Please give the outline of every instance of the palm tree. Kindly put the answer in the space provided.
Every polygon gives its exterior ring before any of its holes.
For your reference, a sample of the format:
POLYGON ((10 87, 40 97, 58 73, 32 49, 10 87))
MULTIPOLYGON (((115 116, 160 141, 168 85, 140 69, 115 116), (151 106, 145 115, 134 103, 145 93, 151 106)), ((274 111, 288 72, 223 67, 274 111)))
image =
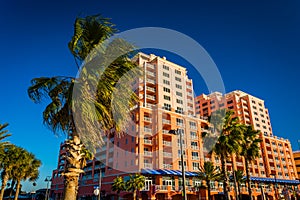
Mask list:
POLYGON ((241 183, 245 183, 246 181, 244 174, 245 173, 241 170, 236 170, 235 172, 235 176, 237 184, 238 189, 239 199, 242 199, 242 197, 240 189, 241 183))
POLYGON ((128 191, 132 191, 133 193, 133 200, 136 200, 137 195, 137 191, 141 189, 145 186, 145 177, 141 175, 137 174, 133 175, 130 175, 130 179, 127 181, 126 182, 125 187, 126 185, 126 190, 128 191))
POLYGON ((112 186, 112 191, 116 191, 118 195, 119 200, 120 198, 120 192, 125 190, 125 185, 124 181, 122 177, 118 177, 114 179, 112 186))
MULTIPOLYGON (((67 164, 63 174, 64 178, 64 200, 75 200, 77 195, 78 181, 79 175, 84 172, 83 169, 86 160, 91 158, 92 154, 87 151, 86 145, 94 147, 102 141, 101 133, 114 129, 118 133, 124 130, 125 123, 128 119, 128 112, 137 98, 126 84, 118 84, 120 80, 130 80, 134 75, 128 75, 126 74, 137 66, 127 58, 128 54, 127 51, 132 50, 132 46, 122 41, 112 42, 110 44, 102 43, 116 32, 110 20, 99 15, 77 18, 74 25, 74 34, 68 45, 71 53, 74 57, 77 67, 83 65, 80 78, 61 76, 36 78, 31 81, 32 85, 28 89, 28 96, 36 103, 41 103, 43 99, 50 100, 43 113, 44 124, 50 128, 56 134, 62 132, 68 135, 66 146, 67 155, 66 160, 67 164), (74 98, 74 94, 77 95, 81 98, 74 98), (114 58, 116 54, 121 56, 114 58), (81 142, 84 141, 85 145, 81 142)), ((94 152, 95 149, 88 148, 94 152)))
POLYGON ((252 128, 252 126, 247 126, 243 133, 243 137, 241 146, 242 148, 240 155, 244 157, 245 159, 245 163, 247 182, 248 190, 250 198, 250 200, 252 200, 251 181, 250 179, 249 164, 251 162, 259 156, 260 148, 260 146, 259 145, 262 140, 259 138, 258 139, 260 131, 257 131, 252 128))
POLYGON ((224 194, 226 199, 230 199, 229 195, 228 180, 229 182, 226 163, 229 158, 236 152, 240 152, 240 145, 241 131, 242 125, 238 123, 238 118, 233 116, 234 112, 231 110, 226 111, 225 109, 221 109, 223 110, 218 110, 211 115, 210 120, 214 127, 214 131, 220 134, 220 135, 213 149, 213 152, 220 157, 221 163, 221 172, 224 180, 223 187, 224 194))
POLYGON ((198 177, 201 179, 206 181, 207 188, 208 192, 208 199, 211 200, 211 187, 210 182, 213 181, 217 181, 221 179, 221 174, 218 169, 214 166, 212 162, 206 161, 199 169, 198 177))
POLYGON ((6 147, 5 147, 1 153, 0 156, 1 161, 0 165, 2 170, 1 175, 2 187, 1 185, 0 200, 4 199, 3 198, 4 192, 8 181, 12 178, 12 172, 18 160, 21 153, 22 153, 23 149, 14 145, 10 145, 6 147))
POLYGON ((39 168, 41 165, 41 161, 35 158, 34 154, 33 154, 29 152, 24 149, 21 149, 21 151, 17 161, 16 162, 12 171, 12 177, 16 182, 16 192, 13 200, 17 200, 21 186, 21 181, 27 181, 25 180, 33 181, 37 180, 37 179, 39 175, 39 168))
POLYGON ((0 124, 0 150, 3 149, 4 146, 10 143, 6 141, 4 143, 2 140, 12 135, 9 133, 8 134, 8 130, 3 130, 10 124, 6 123, 4 124, 0 124))

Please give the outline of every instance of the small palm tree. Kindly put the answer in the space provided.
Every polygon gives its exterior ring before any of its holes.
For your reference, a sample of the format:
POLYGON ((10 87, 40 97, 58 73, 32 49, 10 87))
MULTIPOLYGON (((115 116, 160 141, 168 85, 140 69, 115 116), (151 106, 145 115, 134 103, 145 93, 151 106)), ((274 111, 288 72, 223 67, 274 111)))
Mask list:
POLYGON ((251 181, 250 179, 249 164, 251 162, 259 156, 260 149, 259 145, 262 140, 259 137, 258 139, 260 131, 257 131, 252 128, 252 126, 247 126, 244 131, 243 134, 242 142, 241 146, 242 148, 240 155, 244 157, 245 159, 245 164, 247 180, 248 190, 250 198, 250 200, 252 200, 251 181))
POLYGON ((213 181, 218 181, 220 180, 222 175, 219 171, 219 169, 218 169, 214 166, 212 162, 206 161, 199 169, 198 176, 199 178, 206 181, 207 188, 208 192, 208 199, 211 200, 211 187, 210 182, 213 181))
POLYGON ((137 174, 133 175, 130 175, 130 177, 128 181, 127 180, 125 186, 127 191, 129 191, 133 192, 133 200, 136 200, 137 195, 137 191, 141 189, 145 186, 145 177, 141 175, 137 174))
POLYGON ((240 150, 240 140, 242 132, 241 131, 242 126, 239 122, 238 117, 233 117, 234 113, 231 109, 227 111, 225 109, 221 109, 212 114, 210 120, 214 127, 214 131, 221 134, 220 135, 213 149, 213 152, 220 157, 221 163, 221 171, 223 178, 224 183, 223 184, 223 189, 226 200, 230 199, 229 196, 229 187, 228 189, 229 182, 226 163, 228 158, 240 150))
POLYGON ((23 149, 14 145, 10 145, 6 147, 5 147, 1 153, 0 156, 1 157, 1 161, 0 165, 2 170, 1 175, 2 187, 1 185, 0 200, 4 199, 3 198, 4 192, 8 181, 12 178, 12 172, 15 166, 19 159, 20 154, 22 153, 23 149))
POLYGON ((119 200, 120 198, 120 192, 125 190, 125 185, 124 181, 122 177, 118 177, 114 179, 112 186, 112 191, 116 191, 118 195, 119 200))
POLYGON ((37 179, 39 175, 39 168, 41 165, 41 161, 37 159, 36 158, 32 153, 30 153, 24 149, 20 149, 20 154, 17 161, 14 166, 13 170, 12 171, 12 177, 16 182, 16 192, 13 200, 17 200, 21 186, 21 181, 27 181, 25 180, 33 181, 37 180, 37 179))

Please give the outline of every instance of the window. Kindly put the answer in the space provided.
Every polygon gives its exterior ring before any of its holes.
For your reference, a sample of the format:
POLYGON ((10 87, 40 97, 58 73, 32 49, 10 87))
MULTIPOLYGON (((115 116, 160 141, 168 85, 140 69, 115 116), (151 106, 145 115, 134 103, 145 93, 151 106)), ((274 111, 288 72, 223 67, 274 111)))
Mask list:
POLYGON ((192 152, 192 156, 198 157, 199 153, 198 155, 198 152, 192 152))
POLYGON ((257 127, 260 127, 260 124, 256 124, 257 127))
POLYGON ((190 121, 189 124, 191 129, 197 129, 197 126, 195 122, 190 121))
POLYGON ((163 69, 168 70, 169 70, 169 67, 165 65, 163 65, 163 69))
POLYGON ((211 106, 211 110, 215 109, 215 106, 211 106))
POLYGON ((179 75, 181 75, 181 71, 175 69, 175 73, 179 75))
POLYGON ((128 139, 126 137, 125 144, 128 144, 128 139))
POLYGON ((252 102, 253 104, 257 104, 256 103, 253 99, 252 102))
POLYGON ((258 113, 256 112, 254 112, 254 115, 258 115, 258 113))
POLYGON ((165 72, 163 72, 163 76, 169 78, 169 74, 165 72))
POLYGON ((183 100, 177 99, 176 98, 176 102, 179 104, 183 104, 183 100))
POLYGON ((257 109, 257 107, 255 106, 253 106, 253 109, 257 109))
POLYGON ((203 102, 202 107, 207 106, 207 102, 205 103, 204 104, 203 102))
POLYGON ((135 141, 135 137, 133 135, 131 138, 132 143, 133 142, 135 141))
POLYGON ((254 119, 257 121, 259 121, 259 119, 257 118, 254 119))
POLYGON ((167 85, 170 85, 170 81, 163 79, 163 83, 167 85))
POLYGON ((216 101, 212 100, 211 99, 210 104, 212 104, 216 101))
POLYGON ((190 135, 192 139, 197 137, 197 133, 193 131, 192 132, 191 130, 190 135))
POLYGON ((182 97, 182 93, 177 91, 176 90, 176 95, 182 97))
POLYGON ((224 103, 220 104, 219 103, 219 107, 223 107, 224 105, 224 103))
POLYGON ((263 109, 260 108, 259 110, 262 112, 263 112, 263 109))
POLYGON ((265 120, 262 120, 263 123, 265 123, 265 120))
POLYGON ((169 104, 164 103, 164 107, 162 107, 166 110, 171 111, 171 105, 169 104))
POLYGON ((175 80, 179 82, 181 82, 181 78, 177 77, 175 77, 175 80))
POLYGON ((169 88, 163 87, 163 91, 169 93, 170 93, 170 89, 169 88))
POLYGON ((164 99, 170 101, 170 96, 164 95, 164 99))
POLYGON ((194 162, 192 163, 193 169, 194 170, 199 170, 199 163, 194 162))
POLYGON ((131 147, 131 152, 134 153, 135 152, 133 147, 132 149, 131 147))
POLYGON ((259 115, 264 118, 264 115, 262 114, 259 115))
POLYGON ((183 119, 177 118, 176 119, 176 125, 179 126, 183 126, 183 119))
POLYGON ((175 87, 179 89, 182 89, 182 86, 178 84, 175 84, 175 87))
POLYGON ((232 104, 233 102, 233 100, 231 100, 226 103, 228 104, 232 104))
POLYGON ((176 111, 174 112, 183 114, 183 108, 179 107, 177 107, 176 111))

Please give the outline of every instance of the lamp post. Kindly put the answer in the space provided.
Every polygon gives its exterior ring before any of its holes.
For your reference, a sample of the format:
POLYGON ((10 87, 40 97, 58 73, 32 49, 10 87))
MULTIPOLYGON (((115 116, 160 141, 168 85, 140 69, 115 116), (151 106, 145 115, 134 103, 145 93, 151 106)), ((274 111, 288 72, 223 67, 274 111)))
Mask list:
POLYGON ((182 137, 182 133, 181 131, 179 132, 180 129, 175 129, 177 130, 171 130, 168 132, 172 134, 179 135, 180 137, 180 143, 181 159, 181 166, 182 174, 182 178, 183 184, 182 182, 183 192, 183 200, 187 200, 186 190, 185 175, 184 162, 183 155, 184 157, 183 152, 183 148, 182 141, 183 143, 182 137))
POLYGON ((45 180, 45 182, 47 182, 46 194, 45 195, 45 200, 48 200, 49 198, 50 191, 49 190, 49 182, 51 182, 52 181, 51 176, 47 176, 45 180))

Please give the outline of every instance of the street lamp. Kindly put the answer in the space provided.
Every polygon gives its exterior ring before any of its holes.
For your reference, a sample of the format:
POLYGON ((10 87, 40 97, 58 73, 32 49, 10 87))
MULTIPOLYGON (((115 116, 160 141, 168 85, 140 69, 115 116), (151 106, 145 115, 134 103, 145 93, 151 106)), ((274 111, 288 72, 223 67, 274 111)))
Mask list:
POLYGON ((170 130, 169 133, 172 134, 179 135, 180 137, 180 143, 181 159, 181 163, 182 177, 182 181, 183 181, 182 185, 183 189, 183 200, 187 200, 186 189, 185 177, 184 162, 183 155, 184 157, 183 152, 183 148, 182 144, 183 142, 182 137, 182 133, 181 131, 179 132, 180 129, 175 129, 177 130, 170 130))
POLYGON ((48 200, 49 198, 50 191, 48 190, 49 188, 49 182, 53 181, 52 180, 51 176, 47 176, 45 180, 45 182, 47 182, 46 194, 45 195, 45 200, 48 200))

